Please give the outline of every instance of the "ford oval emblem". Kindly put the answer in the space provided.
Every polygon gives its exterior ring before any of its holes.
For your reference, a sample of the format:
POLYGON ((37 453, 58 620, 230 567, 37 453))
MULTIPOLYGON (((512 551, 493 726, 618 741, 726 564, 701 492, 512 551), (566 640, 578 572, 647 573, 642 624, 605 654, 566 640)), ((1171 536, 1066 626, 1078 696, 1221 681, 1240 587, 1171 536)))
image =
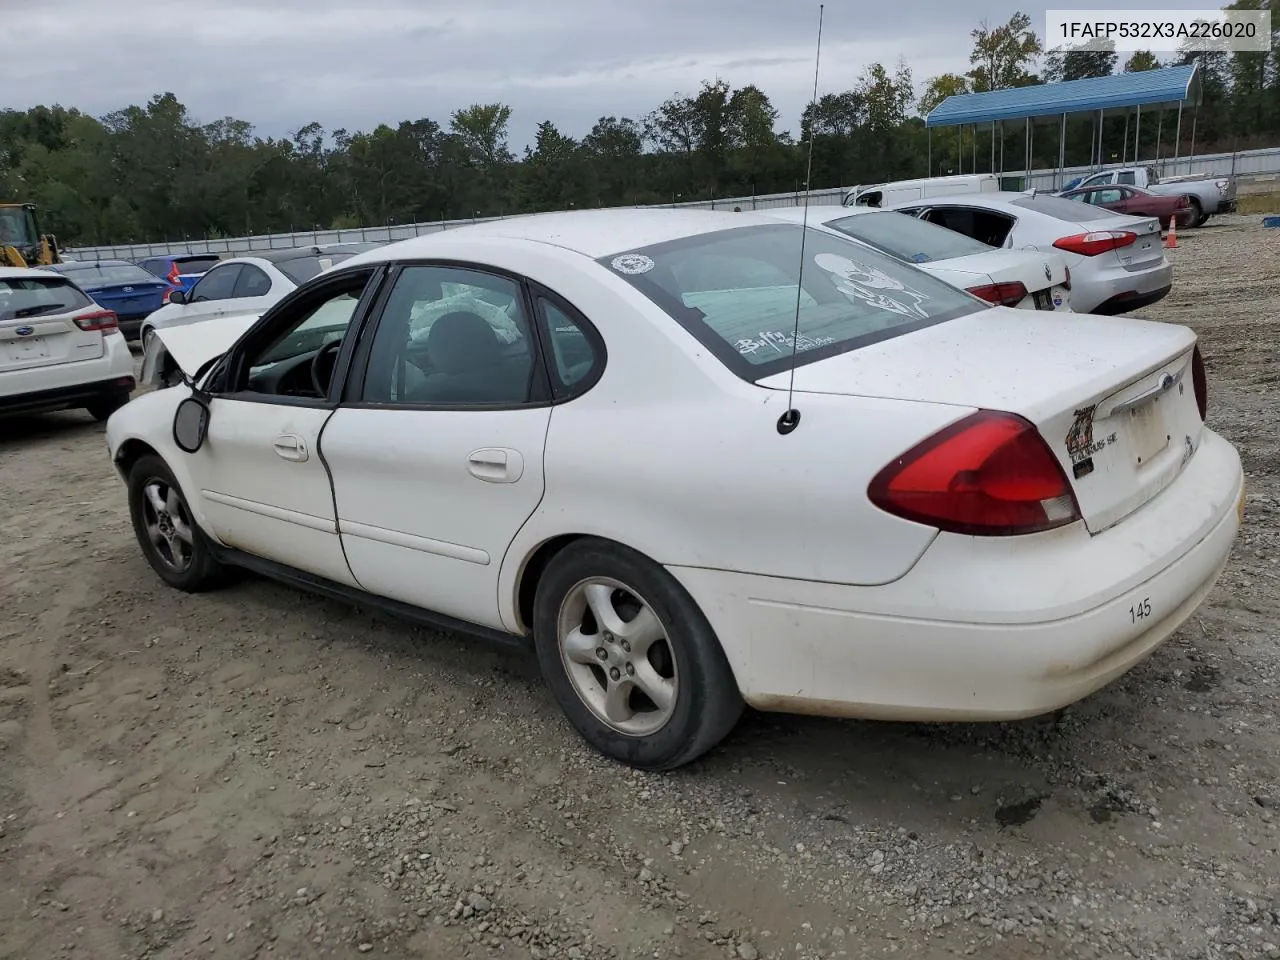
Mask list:
POLYGON ((35 328, 31 326, 22 326, 15 329, 16 336, 23 337, 30 336, 35 332, 35 328))

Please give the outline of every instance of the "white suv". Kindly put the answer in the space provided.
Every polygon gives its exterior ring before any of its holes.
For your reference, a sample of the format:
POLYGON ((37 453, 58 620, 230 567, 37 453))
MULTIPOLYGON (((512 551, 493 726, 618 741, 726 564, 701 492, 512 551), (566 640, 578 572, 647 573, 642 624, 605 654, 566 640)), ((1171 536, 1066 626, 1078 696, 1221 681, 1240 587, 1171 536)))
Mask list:
POLYGON ((51 271, 0 267, 0 414, 29 413, 82 407, 98 420, 104 420, 128 401, 135 386, 134 360, 113 312, 103 309, 69 279, 51 271))

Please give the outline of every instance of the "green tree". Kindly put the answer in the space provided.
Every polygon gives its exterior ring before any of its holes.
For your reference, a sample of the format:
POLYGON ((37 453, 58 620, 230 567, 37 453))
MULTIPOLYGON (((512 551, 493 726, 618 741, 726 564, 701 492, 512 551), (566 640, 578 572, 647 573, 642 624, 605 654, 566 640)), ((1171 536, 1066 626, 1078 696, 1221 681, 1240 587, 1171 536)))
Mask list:
POLYGON ((971 69, 968 74, 973 92, 984 92, 1034 84, 1037 78, 1028 69, 1042 50, 1041 42, 1031 27, 1031 19, 1025 12, 1017 12, 1004 24, 992 28, 985 20, 971 33, 973 48, 970 57, 971 69))
POLYGON ((1134 52, 1125 63, 1123 71, 1127 73, 1140 72, 1161 69, 1163 64, 1151 51, 1140 50, 1134 52))
POLYGON ((1101 49, 1068 49, 1051 51, 1046 57, 1041 79, 1046 83, 1064 82, 1089 78, 1110 76, 1114 73, 1118 60, 1114 41, 1104 41, 1105 47, 1101 49))

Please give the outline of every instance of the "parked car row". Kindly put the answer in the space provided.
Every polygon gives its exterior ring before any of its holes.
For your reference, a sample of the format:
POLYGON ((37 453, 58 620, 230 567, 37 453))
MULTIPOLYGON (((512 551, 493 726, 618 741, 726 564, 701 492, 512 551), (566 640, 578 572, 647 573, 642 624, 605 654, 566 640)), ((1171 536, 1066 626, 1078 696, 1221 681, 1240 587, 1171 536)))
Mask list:
POLYGON ((106 444, 123 483, 140 551, 163 582, 183 591, 214 589, 236 567, 419 621, 535 650, 550 691, 578 733, 605 755, 644 769, 672 769, 714 748, 749 705, 761 710, 903 720, 1011 719, 1049 712, 1088 695, 1137 665, 1189 618, 1220 576, 1243 518, 1243 475, 1237 450, 1205 426, 1210 394, 1196 333, 1182 326, 1039 307, 1034 294, 1070 269, 1071 296, 1094 308, 1158 296, 1170 281, 1156 223, 1060 198, 998 193, 903 201, 902 211, 823 211, 806 230, 789 215, 678 210, 601 210, 517 217, 420 237, 347 258, 301 282, 264 309, 154 326, 141 376, 152 387, 109 418, 106 444), (1032 298, 974 294, 985 283, 1026 286, 1032 298), (1032 291, 1032 267, 1057 256, 1065 267, 1032 291))

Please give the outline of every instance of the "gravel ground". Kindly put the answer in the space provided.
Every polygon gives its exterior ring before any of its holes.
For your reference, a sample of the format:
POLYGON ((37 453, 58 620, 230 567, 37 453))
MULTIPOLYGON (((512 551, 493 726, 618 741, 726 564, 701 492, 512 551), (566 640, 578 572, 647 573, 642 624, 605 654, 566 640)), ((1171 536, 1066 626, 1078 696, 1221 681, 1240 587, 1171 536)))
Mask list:
POLYGON ((1192 324, 1203 336, 1211 384, 1211 425, 1241 447, 1249 479, 1247 524, 1221 584, 1183 631, 1118 683, 1057 716, 1012 724, 953 726, 859 723, 750 714, 721 750, 674 775, 643 775, 604 761, 577 740, 543 689, 532 659, 413 628, 258 580, 194 598, 163 588, 139 555, 98 425, 76 412, 4 423, 0 444, 0 958, 393 957, 503 958, 784 957, 1179 958, 1280 957, 1280 887, 1277 701, 1277 368, 1273 361, 1280 304, 1280 234, 1248 218, 1223 218, 1179 237, 1176 292, 1145 315, 1192 324))

